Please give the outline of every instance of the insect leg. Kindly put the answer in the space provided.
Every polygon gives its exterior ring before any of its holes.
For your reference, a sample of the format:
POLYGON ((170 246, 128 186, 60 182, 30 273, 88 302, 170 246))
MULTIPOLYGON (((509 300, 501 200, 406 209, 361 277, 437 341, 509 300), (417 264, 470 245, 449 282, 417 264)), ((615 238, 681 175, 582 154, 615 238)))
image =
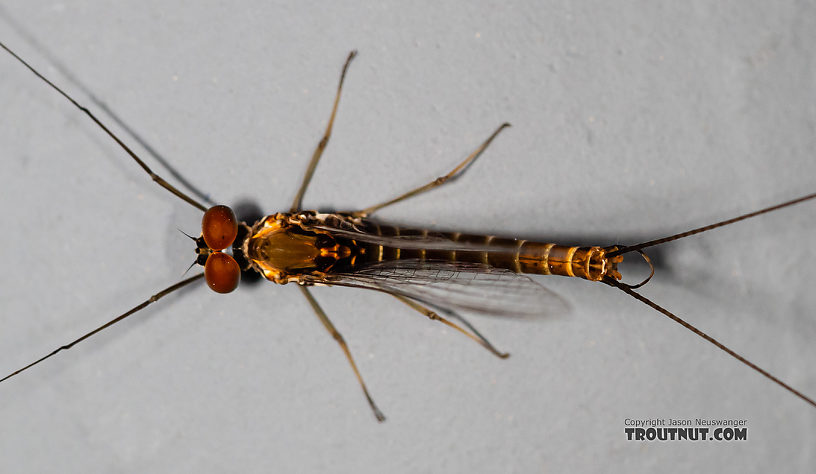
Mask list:
POLYGON ((195 276, 185 279, 153 295, 145 301, 122 314, 73 341, 59 347, 50 353, 31 363, 0 379, 0 383, 46 360, 60 352, 68 349, 126 318, 167 295, 174 292, 179 289, 204 277, 204 272, 195 276))
POLYGON ((424 306, 412 300, 396 294, 391 294, 397 299, 412 308, 428 317, 429 319, 440 322, 450 327, 455 329, 478 343, 486 349, 498 357, 503 359, 509 357, 509 353, 501 352, 496 349, 489 341, 479 334, 472 334, 460 326, 444 318, 435 312, 424 306))
POLYGON ((459 177, 475 159, 481 155, 499 133, 505 128, 511 125, 508 123, 503 123, 471 154, 446 175, 437 178, 433 181, 390 200, 352 213, 355 217, 365 217, 369 216, 378 210, 427 191, 459 177))
POLYGON ((330 138, 340 98, 345 77, 350 63, 357 53, 355 50, 350 52, 343 67, 340 78, 332 110, 325 132, 313 153, 306 172, 300 187, 293 201, 290 212, 296 212, 301 210, 302 199, 315 171, 317 165, 327 145, 330 138))
POLYGON ((170 184, 150 169, 133 150, 129 147, 93 114, 90 110, 79 103, 71 96, 65 92, 40 73, 40 72, 15 53, 4 44, 0 42, 0 48, 4 49, 12 56, 21 63, 40 79, 70 102, 74 106, 84 113, 112 139, 150 176, 152 180, 165 189, 186 202, 203 211, 208 209, 198 202, 170 184))
POLYGON ((304 285, 299 287, 310 304, 318 317, 332 336, 338 343, 345 354, 351 366, 373 412, 377 420, 381 422, 386 418, 376 405, 369 393, 360 373, 344 339, 334 326, 308 289, 304 285))

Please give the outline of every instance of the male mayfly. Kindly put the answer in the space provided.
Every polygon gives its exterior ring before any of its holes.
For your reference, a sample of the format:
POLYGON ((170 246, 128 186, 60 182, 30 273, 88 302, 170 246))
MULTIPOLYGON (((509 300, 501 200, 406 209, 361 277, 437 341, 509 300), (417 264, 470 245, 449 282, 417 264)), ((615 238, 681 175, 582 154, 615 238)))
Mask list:
POLYGON ((376 211, 449 182, 462 174, 508 124, 502 124, 487 139, 451 171, 434 181, 379 204, 351 212, 322 213, 302 209, 301 202, 331 135, 346 73, 357 52, 351 52, 343 66, 327 127, 312 156, 289 211, 269 215, 250 225, 239 221, 230 207, 219 205, 207 208, 157 175, 132 150, 92 113, 0 42, 1 47, 91 119, 131 157, 157 184, 203 212, 201 235, 195 240, 196 263, 204 267, 203 272, 174 284, 112 320, 2 378, 0 383, 113 325, 173 292, 203 278, 215 292, 228 293, 238 287, 241 271, 254 271, 276 284, 296 283, 320 320, 343 351, 377 420, 386 419, 372 399, 345 341, 308 289, 312 286, 342 286, 367 289, 387 293, 421 313, 464 334, 501 359, 509 355, 498 350, 458 313, 463 312, 494 314, 538 314, 560 305, 560 300, 524 274, 557 275, 582 278, 615 287, 660 312, 815 407, 816 402, 634 290, 648 282, 655 270, 643 249, 717 228, 815 198, 815 193, 720 222, 666 237, 628 246, 620 245, 581 247, 490 236, 400 228, 369 219, 376 211), (651 266, 651 274, 637 285, 625 284, 617 267, 627 253, 637 253, 651 266))

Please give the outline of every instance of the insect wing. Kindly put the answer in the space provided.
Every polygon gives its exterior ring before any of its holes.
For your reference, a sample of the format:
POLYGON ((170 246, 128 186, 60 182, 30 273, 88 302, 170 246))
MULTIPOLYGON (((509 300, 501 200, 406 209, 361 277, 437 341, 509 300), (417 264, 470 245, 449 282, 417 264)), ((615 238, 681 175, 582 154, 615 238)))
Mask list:
POLYGON ((450 250, 478 250, 461 243, 454 242, 440 233, 432 232, 426 232, 422 234, 398 235, 380 235, 375 232, 376 225, 368 220, 359 226, 347 221, 336 219, 327 219, 321 222, 307 225, 309 229, 329 232, 334 236, 374 244, 407 249, 450 250))
POLYGON ((569 306, 559 296, 543 287, 527 276, 484 264, 427 260, 416 259, 381 262, 350 273, 332 275, 337 278, 324 283, 377 290, 406 297, 445 310, 495 315, 528 316, 564 314, 569 306))
MULTIPOLYGON (((306 225, 309 229, 329 232, 336 237, 340 237, 357 241, 405 249, 417 249, 451 251, 497 251, 501 250, 514 251, 515 247, 511 246, 506 248, 495 244, 479 244, 468 242, 458 242, 439 232, 427 231, 419 232, 413 229, 410 234, 394 235, 382 235, 376 230, 378 225, 371 221, 364 221, 359 225, 330 216, 321 221, 306 225)), ((399 229, 404 232, 410 229, 399 229)))

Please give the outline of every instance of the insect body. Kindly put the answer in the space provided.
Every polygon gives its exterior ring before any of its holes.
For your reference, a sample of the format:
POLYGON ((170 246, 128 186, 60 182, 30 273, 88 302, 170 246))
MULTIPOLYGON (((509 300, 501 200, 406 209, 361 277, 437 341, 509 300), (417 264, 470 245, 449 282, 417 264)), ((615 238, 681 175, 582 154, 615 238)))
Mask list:
POLYGON ((312 157, 300 188, 289 211, 270 215, 250 224, 239 221, 231 209, 221 205, 207 208, 154 173, 137 155, 90 112, 56 86, 0 42, 1 47, 86 114, 130 155, 158 185, 204 212, 201 237, 195 238, 197 261, 205 271, 169 287, 116 318, 3 378, 2 382, 109 327, 177 289, 204 278, 210 288, 219 293, 231 292, 238 286, 241 270, 256 271, 273 283, 296 283, 318 317, 340 346, 352 367, 376 418, 381 421, 385 418, 373 401, 344 340, 310 292, 309 287, 316 285, 355 287, 388 293, 425 315, 459 331, 501 358, 508 356, 494 347, 458 313, 465 311, 499 314, 534 314, 549 311, 560 302, 558 298, 523 274, 549 274, 583 278, 616 287, 672 319, 812 405, 816 406, 815 402, 667 310, 632 290, 648 282, 650 276, 637 285, 624 284, 617 268, 626 253, 637 252, 652 265, 641 249, 700 233, 815 198, 813 194, 724 221, 671 236, 630 246, 603 246, 579 247, 488 236, 409 229, 378 223, 369 217, 378 210, 439 186, 459 176, 508 124, 503 124, 463 161, 446 175, 388 201, 357 211, 337 213, 323 213, 302 210, 302 199, 330 137, 347 69, 356 52, 352 52, 344 65, 327 128, 312 157))
POLYGON ((243 240, 235 240, 233 251, 270 281, 281 284, 293 282, 305 284, 325 279, 332 281, 332 275, 349 274, 387 262, 415 261, 420 265, 432 265, 438 262, 454 264, 478 264, 519 273, 580 277, 592 281, 600 281, 608 278, 620 280, 617 264, 623 260, 623 256, 607 257, 606 253, 616 251, 619 247, 576 247, 491 236, 436 232, 391 226, 345 214, 321 214, 310 211, 292 214, 281 213, 265 217, 249 230, 243 240))

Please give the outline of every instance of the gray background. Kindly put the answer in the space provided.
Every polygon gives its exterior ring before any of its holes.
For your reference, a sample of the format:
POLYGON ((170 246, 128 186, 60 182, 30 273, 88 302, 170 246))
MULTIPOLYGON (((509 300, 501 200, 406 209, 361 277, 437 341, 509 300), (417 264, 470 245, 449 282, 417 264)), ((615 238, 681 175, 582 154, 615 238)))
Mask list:
MULTIPOLYGON (((251 197, 268 213, 287 208, 327 118, 342 60, 357 47, 332 142, 305 201, 311 207, 358 208, 429 180, 453 166, 504 120, 514 123, 460 182, 382 212, 380 218, 405 224, 604 244, 664 236, 814 191, 816 136, 816 7, 813 2, 535 2, 412 2, 343 2, 276 5, 271 2, 3 2, 0 37, 84 102, 91 99, 67 73, 108 105, 211 199, 229 204, 251 197)), ((334 288, 314 292, 350 343, 373 395, 390 419, 380 426, 374 420, 341 353, 294 288, 263 284, 220 297, 200 287, 172 297, 26 374, 0 385, 0 472, 44 471, 58 466, 74 472, 205 472, 210 471, 515 472, 603 470, 808 470, 816 461, 816 410, 640 303, 605 286, 559 278, 539 279, 571 304, 569 315, 535 320, 476 318, 474 322, 513 358, 501 362, 464 338, 381 295, 334 288), (750 440, 742 443, 637 443, 624 440, 624 418, 747 418, 750 440)), ((2 187, 0 372, 11 371, 126 309, 178 279, 194 255, 177 228, 196 234, 200 213, 157 187, 90 122, 4 54, 0 59, 0 136, 2 187)), ((814 208, 810 203, 674 244, 655 254, 660 272, 643 292, 801 390, 816 396, 816 300, 812 288, 814 208)))

